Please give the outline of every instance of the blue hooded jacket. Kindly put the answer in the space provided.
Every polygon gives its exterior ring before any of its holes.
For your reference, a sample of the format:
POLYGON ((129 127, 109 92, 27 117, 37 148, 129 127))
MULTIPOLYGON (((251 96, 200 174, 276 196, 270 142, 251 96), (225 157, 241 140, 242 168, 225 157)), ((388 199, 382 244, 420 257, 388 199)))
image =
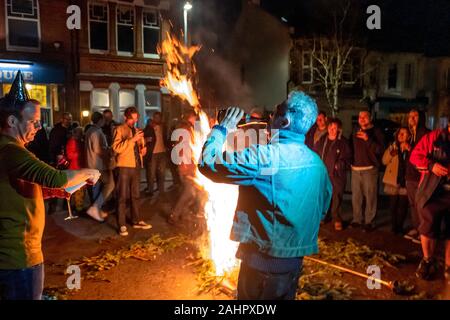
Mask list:
POLYGON ((318 235, 320 223, 329 208, 332 192, 332 186, 325 166, 320 158, 304 144, 305 136, 288 130, 279 130, 267 145, 256 144, 239 152, 222 152, 228 131, 223 126, 214 126, 204 146, 199 168, 200 172, 214 182, 239 185, 239 196, 230 239, 256 248, 259 252, 276 258, 293 258, 318 253, 318 235))

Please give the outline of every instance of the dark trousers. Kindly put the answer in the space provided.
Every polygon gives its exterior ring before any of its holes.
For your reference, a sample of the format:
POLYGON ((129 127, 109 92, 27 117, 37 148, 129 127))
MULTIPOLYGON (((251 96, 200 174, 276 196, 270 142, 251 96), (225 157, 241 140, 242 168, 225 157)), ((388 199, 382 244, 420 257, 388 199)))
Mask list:
POLYGON ((238 281, 238 300, 294 300, 296 297, 296 293, 298 285, 298 281, 302 268, 284 273, 273 273, 260 271, 249 266, 244 261, 241 263, 238 281))
POLYGON ((421 210, 419 210, 421 221, 419 228, 419 233, 431 239, 438 239, 442 235, 446 240, 450 240, 450 191, 445 191, 441 189, 437 189, 430 199, 421 210), (443 222, 445 226, 441 226, 443 222))
POLYGON ((133 224, 137 223, 141 220, 139 212, 140 184, 140 168, 132 168, 118 167, 118 187, 119 191, 118 208, 118 221, 119 227, 126 225, 126 215, 127 201, 130 200, 131 208, 130 206, 131 216, 131 220, 133 224))
POLYGON ((157 182, 158 190, 160 194, 164 193, 165 174, 166 168, 166 152, 156 153, 152 154, 150 159, 146 162, 146 174, 148 189, 153 193, 153 187, 155 178, 157 182))
POLYGON ((44 264, 40 264, 29 268, 16 270, 0 270, 0 300, 41 300, 44 282, 44 264))
POLYGON ((395 233, 403 233, 403 227, 404 223, 408 210, 408 199, 407 195, 389 195, 390 207, 390 211, 392 219, 392 231, 395 233))
POLYGON ((194 182, 193 177, 189 176, 180 175, 181 183, 181 191, 179 197, 175 206, 173 210, 173 215, 174 219, 180 219, 182 215, 194 205, 199 199, 197 196, 197 189, 194 182))
POLYGON ((333 184, 333 189, 332 198, 329 211, 328 211, 326 219, 332 218, 332 220, 336 222, 340 222, 342 221, 341 214, 341 209, 344 191, 344 189, 342 188, 336 188, 333 184))
POLYGON ((417 209, 415 199, 419 183, 420 182, 412 181, 406 181, 406 186, 411 216, 412 227, 417 230, 419 228, 420 220, 417 209))

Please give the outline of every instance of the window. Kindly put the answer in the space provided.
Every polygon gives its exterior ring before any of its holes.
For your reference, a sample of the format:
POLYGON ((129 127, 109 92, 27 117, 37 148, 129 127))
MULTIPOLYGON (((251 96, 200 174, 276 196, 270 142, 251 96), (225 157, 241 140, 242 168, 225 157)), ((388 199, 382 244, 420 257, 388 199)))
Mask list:
POLYGON ((118 52, 124 54, 132 54, 134 51, 134 8, 127 6, 117 6, 117 42, 118 52))
POLYGON ((124 109, 128 107, 135 106, 135 91, 130 89, 123 89, 119 91, 119 103, 121 110, 122 108, 124 109))
POLYGON ((413 87, 413 64, 410 63, 405 65, 405 73, 404 88, 407 89, 412 89, 413 87))
POLYGON ((396 89, 397 87, 397 64, 390 64, 388 70, 388 89, 396 89))
POLYGON ((89 6, 89 47, 92 52, 103 52, 108 51, 108 9, 107 4, 91 3, 89 6))
POLYGON ((160 109, 160 100, 161 98, 160 91, 146 90, 145 93, 145 98, 146 108, 149 107, 160 109))
POLYGON ((146 124, 148 120, 152 118, 153 113, 161 110, 161 96, 160 91, 156 90, 146 90, 145 93, 145 116, 144 123, 146 124))
POLYGON ((353 84, 355 83, 354 76, 354 72, 353 61, 349 61, 344 65, 342 73, 342 79, 345 84, 353 84))
POLYGON ((6 0, 6 15, 7 19, 6 23, 7 39, 7 49, 14 51, 22 50, 23 51, 40 51, 40 34, 39 11, 38 0, 6 0))
POLYGON ((312 53, 310 52, 303 52, 302 57, 302 83, 312 83, 313 81, 313 60, 312 53))
POLYGON ((107 89, 96 89, 92 90, 92 101, 91 106, 92 104, 92 110, 101 110, 109 108, 109 90, 107 89))
POLYGON ((153 10, 144 9, 143 14, 143 43, 144 55, 157 55, 157 46, 160 41, 160 22, 158 12, 153 10))

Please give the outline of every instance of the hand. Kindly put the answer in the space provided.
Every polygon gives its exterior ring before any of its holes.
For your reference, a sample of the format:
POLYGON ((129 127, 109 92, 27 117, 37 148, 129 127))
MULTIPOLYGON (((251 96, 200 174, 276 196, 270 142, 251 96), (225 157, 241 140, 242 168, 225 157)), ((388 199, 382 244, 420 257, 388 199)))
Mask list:
POLYGON ((447 176, 449 173, 449 169, 437 163, 435 165, 434 163, 432 170, 433 174, 434 174, 439 177, 447 176))
POLYGON ((242 118, 244 114, 243 110, 237 107, 230 107, 232 108, 228 108, 226 114, 224 118, 220 123, 220 125, 224 127, 230 132, 230 131, 234 131, 237 127, 237 125, 242 118))
POLYGON ((397 155, 398 153, 397 149, 392 148, 390 151, 390 155, 393 156, 393 157, 397 155))
POLYGON ((368 137, 367 133, 366 133, 363 131, 359 131, 356 133, 356 137, 365 141, 369 140, 368 139, 368 137))
POLYGON ((411 150, 411 145, 410 147, 409 143, 405 142, 405 143, 401 145, 401 148, 402 152, 406 150, 409 151, 411 150))
POLYGON ((134 142, 136 142, 141 141, 144 137, 144 132, 140 130, 136 132, 136 133, 131 140, 134 142))
POLYGON ((142 147, 144 148, 141 148, 140 152, 142 156, 145 156, 147 153, 147 147, 142 147))

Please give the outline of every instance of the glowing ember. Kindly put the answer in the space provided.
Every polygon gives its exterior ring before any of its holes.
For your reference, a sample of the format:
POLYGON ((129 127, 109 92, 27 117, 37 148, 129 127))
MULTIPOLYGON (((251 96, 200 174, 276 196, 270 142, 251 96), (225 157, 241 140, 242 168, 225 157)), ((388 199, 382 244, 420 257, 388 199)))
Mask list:
MULTIPOLYGON (((238 187, 233 185, 221 184, 216 184, 202 175, 197 168, 196 173, 196 183, 200 186, 207 192, 208 198, 204 208, 208 231, 208 244, 206 248, 202 248, 202 253, 213 261, 215 269, 216 275, 221 276, 230 271, 230 273, 238 267, 238 262, 235 257, 238 244, 230 240, 229 237, 238 197, 238 187)), ((201 151, 204 143, 210 131, 208 116, 202 110, 197 94, 194 89, 192 80, 195 73, 195 66, 192 62, 192 57, 201 47, 186 47, 174 37, 167 33, 167 38, 164 40, 158 52, 164 56, 168 67, 167 76, 161 80, 160 85, 168 89, 172 95, 178 96, 183 100, 188 102, 199 114, 199 120, 195 126, 194 139, 192 146, 193 153, 196 160, 200 159, 201 151), (184 74, 181 69, 185 70, 184 74)))

